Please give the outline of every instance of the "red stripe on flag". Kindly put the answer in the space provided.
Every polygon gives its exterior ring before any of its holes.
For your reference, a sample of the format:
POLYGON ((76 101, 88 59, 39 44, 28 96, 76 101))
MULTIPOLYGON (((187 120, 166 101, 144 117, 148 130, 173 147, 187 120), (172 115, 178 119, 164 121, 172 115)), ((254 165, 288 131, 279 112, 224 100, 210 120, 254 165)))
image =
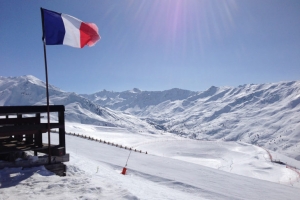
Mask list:
POLYGON ((100 36, 98 32, 98 29, 96 25, 92 23, 86 23, 82 22, 80 28, 80 44, 82 49, 85 45, 92 46, 99 40, 100 40, 100 36))

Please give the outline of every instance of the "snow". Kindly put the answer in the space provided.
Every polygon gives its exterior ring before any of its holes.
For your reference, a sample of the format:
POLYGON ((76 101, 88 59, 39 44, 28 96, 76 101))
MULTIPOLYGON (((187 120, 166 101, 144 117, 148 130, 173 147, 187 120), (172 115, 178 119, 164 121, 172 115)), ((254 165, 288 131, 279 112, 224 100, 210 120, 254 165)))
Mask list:
MULTIPOLYGON (((67 151, 70 155, 70 162, 67 162, 67 177, 59 177, 46 170, 43 166, 23 169, 19 168, 4 169, 0 170, 0 199, 146 199, 299 199, 300 177, 300 162, 294 159, 300 160, 300 129, 298 115, 300 110, 299 103, 299 81, 255 85, 253 84, 236 87, 212 87, 203 92, 194 92, 178 89, 173 89, 160 92, 142 91, 135 89, 119 93, 104 91, 91 95, 79 95, 75 93, 65 92, 53 86, 50 87, 50 104, 61 104, 65 105, 67 151), (109 145, 69 134, 74 133, 109 142, 109 145), (120 174, 128 158, 126 176, 120 174), (129 148, 139 150, 129 152, 129 148), (117 143, 118 147, 110 145, 117 143)), ((0 77, 0 105, 38 105, 45 104, 45 83, 30 75, 19 77, 0 77)), ((51 133, 51 143, 57 143, 57 133, 51 133)), ((57 121, 57 116, 51 115, 51 121, 57 121)), ((37 158, 29 157, 33 162, 37 158)), ((46 117, 42 118, 45 123, 46 117)))
MULTIPOLYGON (((80 129, 77 133, 92 137, 96 139, 101 139, 111 143, 118 144, 137 149, 152 155, 171 158, 205 166, 224 171, 259 179, 290 185, 290 179, 293 181, 297 179, 298 175, 294 172, 284 166, 278 164, 272 163, 267 151, 263 148, 254 145, 238 142, 204 141, 200 141, 182 138, 177 136, 165 134, 166 135, 156 135, 144 133, 133 133, 120 129, 113 129, 105 127, 94 127, 81 124, 80 129)), ((273 160, 280 160, 294 167, 300 168, 300 162, 277 153, 273 152, 273 160)), ((70 132, 76 132, 76 126, 72 125, 73 127, 70 132)), ((294 186, 300 186, 298 183, 294 186)), ((69 125, 67 130, 70 130, 69 125)))
MULTIPOLYGON (((176 88, 163 91, 142 91, 135 89, 122 92, 112 92, 104 90, 94 94, 87 94, 79 95, 73 92, 65 92, 53 86, 49 86, 50 104, 64 104, 66 109, 66 121, 94 125, 123 128, 133 132, 150 132, 154 134, 160 134, 168 132, 187 138, 207 140, 236 141, 258 145, 296 159, 300 160, 300 129, 298 116, 300 111, 299 97, 300 87, 300 81, 284 81, 276 83, 256 84, 249 84, 236 87, 218 87, 212 86, 207 91, 195 92, 176 88)), ((19 77, 0 77, 0 105, 46 105, 45 88, 45 83, 32 76, 28 75, 19 77)))
MULTIPOLYGON (((125 199, 298 199, 300 185, 298 174, 282 165, 270 162, 268 154, 264 149, 250 144, 231 142, 198 141, 167 135, 156 135, 144 133, 131 133, 123 129, 78 124, 74 123, 67 123, 67 130, 71 129, 75 132, 81 132, 88 136, 104 138, 108 141, 130 146, 140 149, 148 154, 131 151, 121 148, 71 135, 66 135, 67 151, 70 155, 70 162, 66 163, 67 167, 67 177, 56 176, 47 171, 43 166, 29 169, 6 169, 0 170, 1 187, 0 192, 2 199, 125 199), (120 174, 128 158, 126 176, 120 174)), ((57 142, 57 133, 51 133, 51 142, 57 142)), ((299 161, 288 158, 295 163, 299 165, 299 161)), ((283 156, 277 153, 275 157, 283 156)))
MULTIPOLYGON (((168 132, 195 139, 199 139, 229 141, 239 141, 258 145, 281 153, 300 160, 300 144, 299 146, 300 134, 298 115, 300 111, 300 102, 299 98, 300 86, 300 81, 291 81, 289 82, 284 82, 260 84, 249 84, 237 87, 218 87, 212 86, 208 90, 200 92, 190 92, 178 89, 174 89, 160 92, 150 92, 144 91, 133 96, 123 95, 123 101, 116 103, 115 100, 122 94, 115 92, 108 93, 111 97, 109 101, 104 102, 93 99, 93 95, 86 95, 90 100, 104 106, 117 110, 121 110, 156 123, 159 127, 168 132)), ((97 93, 100 98, 103 92, 97 93)))

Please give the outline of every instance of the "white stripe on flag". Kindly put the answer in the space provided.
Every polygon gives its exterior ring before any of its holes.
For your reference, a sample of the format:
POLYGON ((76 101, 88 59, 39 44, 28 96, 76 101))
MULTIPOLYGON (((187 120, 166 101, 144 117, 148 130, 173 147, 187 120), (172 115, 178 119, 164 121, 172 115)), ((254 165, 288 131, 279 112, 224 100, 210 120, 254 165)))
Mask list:
POLYGON ((76 18, 66 14, 61 14, 62 19, 65 27, 65 35, 63 43, 64 45, 68 45, 74 47, 81 48, 80 39, 80 28, 82 21, 76 18))

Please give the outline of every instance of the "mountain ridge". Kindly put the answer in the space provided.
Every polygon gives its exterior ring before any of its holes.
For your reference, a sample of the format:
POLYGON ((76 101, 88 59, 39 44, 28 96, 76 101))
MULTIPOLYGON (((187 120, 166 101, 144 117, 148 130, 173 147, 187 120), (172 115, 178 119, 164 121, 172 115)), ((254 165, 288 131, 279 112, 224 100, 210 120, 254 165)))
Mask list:
MULTIPOLYGON (((72 122, 126 128, 133 131, 156 133, 168 132, 192 139, 205 140, 239 141, 257 145, 279 152, 300 160, 300 120, 298 116, 300 112, 300 81, 283 81, 278 83, 254 84, 247 84, 236 87, 210 87, 206 91, 196 92, 176 88, 163 91, 142 91, 136 88, 122 92, 110 92, 105 90, 100 92, 88 95, 65 92, 53 86, 49 86, 50 96, 50 104, 62 104, 66 106, 66 120, 72 122)), ((0 106, 11 105, 45 105, 45 83, 32 76, 23 76, 21 77, 0 77, 0 106)))
MULTIPOLYGON (((140 96, 139 100, 131 98, 125 99, 119 98, 116 104, 115 99, 111 97, 105 101, 99 102, 100 105, 132 114, 155 124, 163 130, 194 139, 236 141, 241 141, 266 147, 266 148, 284 153, 295 158, 300 159, 300 153, 299 144, 300 136, 300 120, 297 116, 300 111, 300 81, 282 81, 277 83, 255 84, 246 84, 235 87, 217 87, 213 86, 202 92, 192 92, 184 98, 170 99, 156 103, 152 102, 146 106, 141 107, 133 102, 139 102, 145 100, 140 96), (129 108, 123 105, 131 100, 129 108)), ((155 93, 148 92, 148 94, 155 96, 155 93)), ((121 93, 114 93, 116 98, 121 93)), ((102 98, 99 92, 97 98, 102 98)), ((90 101, 95 101, 91 97, 90 101)))
MULTIPOLYGON (((49 85, 49 101, 50 105, 65 105, 65 115, 66 121, 87 124, 102 126, 118 127, 125 128, 134 132, 141 131, 141 130, 151 132, 149 133, 154 133, 156 129, 155 129, 145 121, 138 118, 132 115, 130 115, 117 111, 102 107, 83 97, 73 92, 65 92, 54 86, 49 85), (138 123, 134 125, 133 121, 137 121, 138 123)), ((46 105, 46 86, 44 82, 31 75, 15 77, 0 77, 0 106, 44 105, 46 105)))

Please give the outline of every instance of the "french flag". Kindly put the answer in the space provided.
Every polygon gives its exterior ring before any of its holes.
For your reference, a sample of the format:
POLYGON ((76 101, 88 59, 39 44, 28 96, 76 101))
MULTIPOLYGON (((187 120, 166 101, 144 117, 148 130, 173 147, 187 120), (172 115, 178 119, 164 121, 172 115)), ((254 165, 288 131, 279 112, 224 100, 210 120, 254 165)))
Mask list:
POLYGON ((66 45, 78 48, 82 48, 86 45, 91 46, 95 45, 96 42, 100 40, 100 36, 98 32, 98 28, 95 24, 91 23, 86 23, 72 16, 65 14, 59 13, 49 10, 41 8, 43 28, 43 38, 45 41, 46 45, 66 45))

